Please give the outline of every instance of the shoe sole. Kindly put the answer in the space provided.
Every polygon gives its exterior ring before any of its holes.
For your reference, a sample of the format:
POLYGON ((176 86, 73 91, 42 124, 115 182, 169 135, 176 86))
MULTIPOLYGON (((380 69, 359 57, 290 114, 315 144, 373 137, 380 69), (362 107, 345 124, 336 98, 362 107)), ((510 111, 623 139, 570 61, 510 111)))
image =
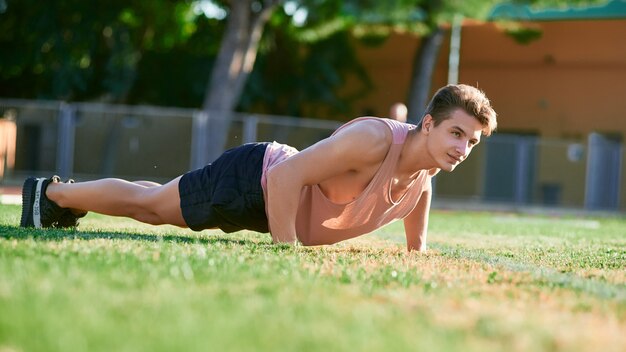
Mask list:
POLYGON ((40 207, 41 193, 43 182, 47 179, 43 178, 28 178, 24 183, 22 191, 22 212, 20 224, 21 227, 30 227, 41 228, 41 214, 40 207))
POLYGON ((34 201, 34 193, 32 192, 35 179, 33 178, 29 178, 24 181, 22 192, 22 211, 20 225, 22 227, 35 227, 32 219, 32 208, 34 201))

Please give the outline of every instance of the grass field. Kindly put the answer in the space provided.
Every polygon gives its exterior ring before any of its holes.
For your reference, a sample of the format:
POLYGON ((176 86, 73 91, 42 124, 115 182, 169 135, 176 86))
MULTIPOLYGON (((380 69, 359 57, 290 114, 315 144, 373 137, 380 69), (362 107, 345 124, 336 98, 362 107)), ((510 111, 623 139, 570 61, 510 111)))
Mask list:
POLYGON ((406 254, 401 223, 397 223, 362 238, 334 246, 309 248, 272 246, 268 235, 246 232, 227 235, 217 231, 196 233, 171 227, 149 227, 133 221, 89 214, 78 231, 17 229, 20 206, 0 205, 0 351, 278 351, 393 351, 416 350, 445 351, 626 351, 626 219, 610 218, 539 217, 513 214, 466 213, 434 211, 431 217, 429 254, 406 254))

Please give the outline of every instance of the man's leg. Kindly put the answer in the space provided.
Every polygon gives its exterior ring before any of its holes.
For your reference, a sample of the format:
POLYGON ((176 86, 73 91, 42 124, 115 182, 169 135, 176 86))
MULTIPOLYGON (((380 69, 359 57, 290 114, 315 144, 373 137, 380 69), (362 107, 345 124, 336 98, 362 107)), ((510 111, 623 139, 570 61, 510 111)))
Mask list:
POLYGON ((111 178, 85 182, 66 184, 68 183, 51 183, 46 190, 47 197, 61 207, 71 209, 75 212, 90 211, 107 215, 129 217, 139 221, 155 225, 164 224, 169 224, 187 228, 180 207, 180 198, 178 188, 179 177, 163 185, 145 181, 133 182, 111 178))

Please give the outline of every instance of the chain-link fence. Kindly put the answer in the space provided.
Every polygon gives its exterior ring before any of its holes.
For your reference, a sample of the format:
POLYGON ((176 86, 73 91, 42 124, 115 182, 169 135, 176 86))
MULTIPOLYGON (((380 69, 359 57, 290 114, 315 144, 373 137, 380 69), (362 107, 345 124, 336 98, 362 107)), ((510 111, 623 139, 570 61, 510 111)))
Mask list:
MULTIPOLYGON (((19 184, 26 175, 48 176, 53 174, 85 180, 111 176, 134 180, 145 179, 164 182, 189 170, 193 165, 194 149, 198 144, 193 132, 194 120, 202 117, 199 110, 142 106, 127 106, 87 103, 66 104, 61 102, 48 102, 0 99, 0 118, 13 123, 16 133, 13 165, 9 164, 6 157, 0 161, 5 167, 0 182, 19 184)), ((534 205, 616 210, 626 208, 626 176, 622 171, 624 160, 623 146, 618 137, 591 134, 586 140, 548 140, 533 136, 509 134, 497 134, 484 140, 473 152, 471 156, 452 173, 441 173, 436 177, 435 188, 438 199, 523 205, 534 205)), ((341 124, 335 121, 263 115, 234 114, 229 132, 227 148, 253 141, 277 141, 302 149, 330 135, 341 124)))
MULTIPOLYGON (((0 99, 0 117, 4 116, 4 121, 12 121, 16 128, 15 155, 16 163, 4 174, 3 183, 21 179, 27 175, 42 175, 59 174, 64 177, 70 176, 81 179, 91 179, 114 176, 130 179, 146 179, 165 181, 188 171, 193 166, 191 160, 194 150, 193 120, 201 115, 199 110, 143 106, 127 106, 87 103, 68 104, 60 102, 46 102, 9 99, 0 99)), ((328 136, 339 126, 340 122, 266 115, 233 114, 227 142, 227 148, 253 141, 277 141, 302 149, 328 136)))

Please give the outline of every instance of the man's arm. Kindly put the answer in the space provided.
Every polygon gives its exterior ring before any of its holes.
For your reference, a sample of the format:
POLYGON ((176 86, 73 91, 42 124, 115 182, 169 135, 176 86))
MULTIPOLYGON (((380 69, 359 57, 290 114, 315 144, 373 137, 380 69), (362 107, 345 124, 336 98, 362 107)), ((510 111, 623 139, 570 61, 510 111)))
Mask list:
MULTIPOLYGON (((408 216, 404 218, 404 224, 408 251, 415 250, 421 252, 426 252, 426 243, 430 208, 432 195, 432 189, 429 184, 423 192, 416 206, 408 216)), ((430 178, 427 182, 430 182, 430 178)))
POLYGON ((269 226, 273 241, 277 243, 295 243, 297 239, 296 234, 296 217, 300 199, 301 191, 304 186, 318 184, 326 180, 353 170, 358 170, 374 162, 382 162, 389 148, 391 141, 391 133, 388 128, 380 128, 380 122, 372 121, 363 121, 354 124, 304 150, 271 168, 267 173, 267 207, 269 226))
POLYGON ((271 235, 274 243, 282 243, 295 244, 297 240, 295 228, 295 223, 301 190, 304 185, 303 177, 298 172, 297 167, 288 159, 267 171, 267 184, 266 188, 267 210, 268 222, 271 235))

